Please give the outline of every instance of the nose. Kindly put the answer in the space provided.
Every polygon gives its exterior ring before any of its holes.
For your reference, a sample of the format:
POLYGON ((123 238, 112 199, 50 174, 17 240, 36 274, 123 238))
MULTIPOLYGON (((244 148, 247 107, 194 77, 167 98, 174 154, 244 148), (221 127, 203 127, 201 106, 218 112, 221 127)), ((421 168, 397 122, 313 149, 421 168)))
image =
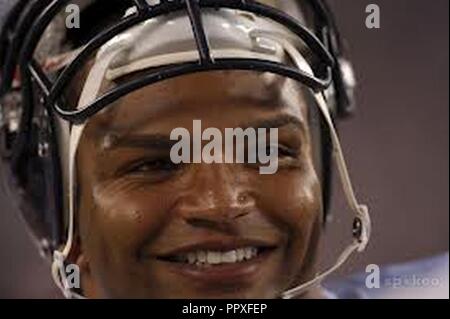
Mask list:
POLYGON ((254 197, 249 189, 245 176, 240 174, 234 169, 232 164, 198 164, 180 197, 176 209, 178 214, 189 224, 195 227, 218 228, 222 228, 249 214, 255 207, 255 201, 254 197))

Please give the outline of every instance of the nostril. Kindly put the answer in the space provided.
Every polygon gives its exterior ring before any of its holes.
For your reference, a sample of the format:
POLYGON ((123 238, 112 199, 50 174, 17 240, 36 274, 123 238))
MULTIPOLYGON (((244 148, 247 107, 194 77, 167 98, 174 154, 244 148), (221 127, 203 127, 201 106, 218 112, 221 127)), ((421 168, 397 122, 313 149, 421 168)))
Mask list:
POLYGON ((207 213, 197 212, 196 216, 192 216, 195 214, 190 214, 190 216, 185 218, 185 222, 191 226, 198 228, 220 229, 222 230, 230 228, 228 227, 233 227, 234 221, 250 214, 251 210, 247 209, 238 209, 230 207, 226 209, 218 210, 214 213, 209 212, 207 213))
POLYGON ((249 214, 251 212, 245 211, 243 212, 238 214, 234 216, 234 219, 238 219, 243 217, 249 214))
POLYGON ((190 218, 186 220, 188 224, 189 224, 194 227, 205 228, 214 228, 216 224, 217 226, 217 221, 207 219, 203 218, 190 218))

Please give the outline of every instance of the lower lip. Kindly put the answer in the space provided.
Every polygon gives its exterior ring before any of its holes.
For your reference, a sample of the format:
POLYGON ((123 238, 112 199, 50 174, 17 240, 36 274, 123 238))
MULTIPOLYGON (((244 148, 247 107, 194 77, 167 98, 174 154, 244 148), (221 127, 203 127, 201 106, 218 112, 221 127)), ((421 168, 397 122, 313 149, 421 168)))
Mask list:
POLYGON ((268 260, 271 254, 273 254, 273 250, 268 250, 249 260, 234 263, 214 265, 200 266, 184 263, 164 262, 168 267, 169 271, 194 280, 199 283, 210 284, 243 284, 252 282, 252 280, 262 267, 264 263, 268 260))

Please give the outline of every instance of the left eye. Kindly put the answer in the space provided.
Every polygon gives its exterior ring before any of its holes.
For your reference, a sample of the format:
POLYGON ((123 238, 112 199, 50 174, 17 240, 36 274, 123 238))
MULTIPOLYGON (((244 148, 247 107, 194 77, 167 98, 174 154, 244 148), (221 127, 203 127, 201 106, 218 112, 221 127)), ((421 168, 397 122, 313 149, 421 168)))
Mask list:
POLYGON ((154 159, 142 161, 132 165, 127 171, 129 173, 143 173, 156 172, 154 173, 161 172, 169 172, 174 171, 178 169, 178 165, 174 164, 170 159, 162 158, 154 159))

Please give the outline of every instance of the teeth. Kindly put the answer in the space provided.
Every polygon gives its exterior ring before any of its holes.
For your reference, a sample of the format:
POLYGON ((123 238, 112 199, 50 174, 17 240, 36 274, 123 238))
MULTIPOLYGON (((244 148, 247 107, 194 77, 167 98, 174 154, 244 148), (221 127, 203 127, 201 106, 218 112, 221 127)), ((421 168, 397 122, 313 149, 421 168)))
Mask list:
POLYGON ((207 263, 212 264, 220 264, 221 262, 221 253, 219 252, 207 252, 207 263))
POLYGON ((197 254, 197 261, 201 263, 206 263, 207 259, 207 253, 203 251, 199 251, 197 254))
POLYGON ((197 258, 195 253, 189 253, 187 256, 187 257, 189 264, 194 264, 196 262, 197 258))
POLYGON ((252 257, 252 250, 249 248, 247 248, 244 250, 245 254, 245 259, 251 259, 252 257))
POLYGON ((222 254, 221 259, 222 262, 227 263, 235 263, 237 261, 237 257, 236 252, 234 249, 233 251, 225 252, 227 253, 222 254))
POLYGON ((244 248, 222 252, 218 251, 201 251, 191 252, 184 255, 177 256, 177 260, 197 265, 214 265, 234 263, 241 262, 257 257, 258 253, 258 249, 255 247, 248 247, 244 248))
POLYGON ((244 249, 237 249, 237 258, 240 262, 241 261, 243 260, 245 256, 245 252, 244 249))

